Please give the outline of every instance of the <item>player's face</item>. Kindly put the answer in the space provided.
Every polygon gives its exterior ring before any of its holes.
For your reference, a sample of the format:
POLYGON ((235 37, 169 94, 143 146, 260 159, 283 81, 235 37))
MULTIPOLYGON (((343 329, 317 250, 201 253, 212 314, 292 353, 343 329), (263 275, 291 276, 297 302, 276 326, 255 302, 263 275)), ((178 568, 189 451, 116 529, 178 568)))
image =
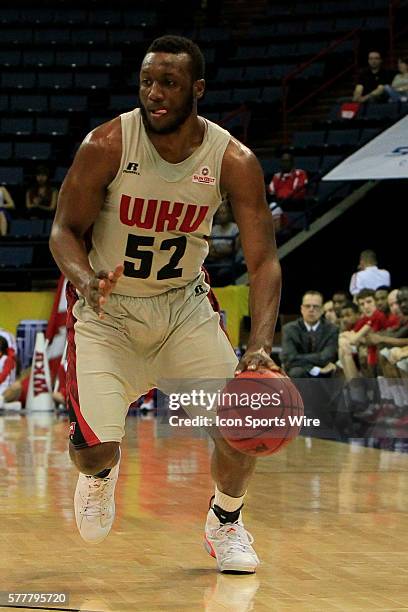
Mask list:
POLYGON ((394 290, 389 293, 388 298, 388 304, 391 314, 399 316, 401 315, 401 313, 397 299, 398 294, 398 290, 394 290))
POLYGON ((333 297, 333 306, 337 316, 340 316, 341 310, 347 300, 345 295, 338 293, 340 294, 334 294, 333 297))
POLYGON ((140 75, 139 95, 143 119, 146 126, 153 134, 170 134, 176 132, 192 114, 196 99, 202 96, 198 93, 203 89, 203 81, 193 82, 191 71, 191 59, 186 53, 177 54, 167 53, 148 53, 143 60, 140 75))
POLYGON ((337 320, 337 318, 332 301, 329 301, 324 304, 323 309, 325 319, 330 322, 334 324, 336 324, 337 320))
POLYGON ((304 321, 310 325, 313 325, 318 322, 322 314, 322 300, 320 296, 311 294, 313 295, 306 294, 303 299, 301 307, 301 313, 304 321))

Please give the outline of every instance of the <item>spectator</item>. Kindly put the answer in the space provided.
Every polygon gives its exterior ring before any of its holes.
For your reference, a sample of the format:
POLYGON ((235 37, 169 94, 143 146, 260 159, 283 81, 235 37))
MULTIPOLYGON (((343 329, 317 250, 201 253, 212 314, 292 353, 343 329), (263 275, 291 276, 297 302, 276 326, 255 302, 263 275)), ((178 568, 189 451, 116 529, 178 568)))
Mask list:
POLYGON ((14 351, 10 350, 8 344, 7 340, 2 336, 0 336, 0 403, 2 403, 2 395, 5 390, 14 382, 15 378, 16 368, 16 364, 14 355, 14 351))
POLYGON ((398 58, 398 69, 399 73, 393 78, 391 85, 385 85, 384 88, 389 97, 391 101, 396 101, 400 100, 404 102, 408 100, 408 57, 398 58))
POLYGON ((377 346, 392 347, 403 347, 408 345, 408 287, 402 287, 398 290, 397 299, 401 314, 399 324, 399 326, 392 329, 387 329, 381 333, 374 333, 380 331, 373 328, 367 339, 372 344, 377 346))
POLYGON ((0 186, 0 236, 7 235, 8 225, 10 218, 9 211, 15 209, 15 205, 13 200, 8 190, 4 186, 0 186))
POLYGON ((385 286, 379 286, 375 291, 375 300, 377 309, 384 313, 388 317, 390 313, 388 303, 388 297, 390 289, 389 287, 384 285, 385 286))
POLYGON ((379 269, 377 266, 377 258, 375 252, 371 250, 366 250, 361 252, 359 262, 358 271, 352 275, 350 283, 350 293, 354 296, 360 293, 364 289, 371 289, 376 290, 378 287, 383 286, 390 287, 391 283, 390 273, 384 269, 379 269))
POLYGON ((304 377, 327 376, 333 373, 337 367, 333 364, 337 358, 337 351, 338 331, 336 326, 322 318, 323 295, 317 291, 307 291, 303 297, 301 307, 302 317, 283 326, 282 343, 282 358, 283 366, 290 377, 304 377))
POLYGON ((384 86, 390 83, 392 79, 391 74, 386 70, 382 68, 383 61, 381 52, 373 50, 368 53, 368 67, 360 71, 354 91, 353 96, 353 102, 363 103, 368 101, 379 102, 387 102, 388 96, 384 90, 384 86))
POLYGON ((35 216, 46 217, 55 210, 57 202, 58 191, 50 184, 50 170, 45 166, 42 165, 37 167, 36 172, 36 182, 26 193, 26 209, 35 216))
POLYGON ((388 328, 394 328, 400 326, 401 311, 398 302, 398 289, 394 289, 389 293, 387 298, 389 310, 388 323, 388 328))
POLYGON ((234 282, 234 267, 235 259, 239 246, 239 232, 237 224, 233 220, 232 211, 228 201, 223 201, 220 206, 216 214, 216 222, 213 227, 209 241, 209 254, 205 264, 210 274, 212 284, 219 286, 224 286, 234 282))
POLYGON ((340 318, 340 332, 349 331, 353 330, 354 327, 360 317, 360 313, 359 308, 354 302, 346 302, 341 309, 340 318))
POLYGON ((377 349, 374 343, 367 339, 371 331, 377 332, 386 328, 387 320, 385 314, 376 308, 375 295, 375 291, 368 289, 363 289, 357 296, 358 305, 363 314, 356 322, 351 331, 346 331, 340 334, 339 341, 339 358, 347 380, 355 377, 358 373, 358 369, 353 357, 355 351, 353 347, 357 347, 361 344, 367 344, 367 365, 371 374, 375 373, 374 369, 377 363, 377 349))
POLYGON ((338 325, 338 319, 336 313, 334 309, 334 305, 332 300, 329 300, 323 304, 323 315, 325 319, 325 320, 335 325, 338 325))
POLYGON ((283 208, 284 211, 289 210, 298 210, 304 207, 304 203, 306 195, 306 188, 308 181, 307 172, 301 169, 296 169, 293 156, 288 152, 284 152, 281 157, 280 161, 281 167, 281 171, 274 174, 268 188, 269 194, 273 196, 273 200, 270 204, 270 208, 275 204, 283 208))
POLYGON ((337 318, 340 318, 341 315, 341 311, 345 304, 349 302, 349 296, 347 292, 342 290, 336 290, 333 295, 332 299, 333 303, 333 305, 337 318))

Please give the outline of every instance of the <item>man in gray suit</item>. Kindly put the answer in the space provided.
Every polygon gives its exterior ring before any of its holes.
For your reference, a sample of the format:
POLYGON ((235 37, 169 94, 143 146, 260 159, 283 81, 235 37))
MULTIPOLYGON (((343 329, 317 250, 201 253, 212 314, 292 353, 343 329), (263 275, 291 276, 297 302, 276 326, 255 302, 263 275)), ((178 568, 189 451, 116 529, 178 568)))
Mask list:
POLYGON ((301 307, 301 318, 287 324, 283 327, 282 346, 282 363, 287 374, 293 378, 318 377, 329 376, 337 369, 334 364, 337 359, 338 339, 338 328, 322 318, 323 296, 319 291, 310 290, 303 295, 301 307))

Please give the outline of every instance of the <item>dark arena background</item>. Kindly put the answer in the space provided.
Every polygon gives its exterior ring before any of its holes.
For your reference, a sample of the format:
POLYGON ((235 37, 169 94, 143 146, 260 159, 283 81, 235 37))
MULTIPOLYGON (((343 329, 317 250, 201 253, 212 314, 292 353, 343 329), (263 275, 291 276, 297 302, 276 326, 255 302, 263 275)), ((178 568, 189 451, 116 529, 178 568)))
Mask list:
MULTIPOLYGON (((17 0, 0 8, 0 485, 2 533, 0 539, 0 610, 29 609, 104 612, 394 611, 408 609, 408 543, 408 454, 408 278, 406 265, 408 148, 408 0, 192 0, 26 2, 17 0), (153 389, 129 406, 116 498, 116 520, 108 540, 93 547, 80 540, 75 523, 73 496, 78 475, 68 456, 69 419, 66 407, 65 282, 49 250, 49 238, 61 186, 83 138, 97 126, 138 106, 139 67, 152 40, 165 34, 185 36, 198 44, 206 60, 206 91, 197 113, 229 131, 256 154, 264 175, 265 197, 273 220, 283 280, 282 298, 271 356, 288 373, 303 395, 306 416, 318 419, 322 427, 304 427, 299 436, 275 455, 260 458, 245 501, 245 519, 262 562, 255 575, 221 574, 202 546, 202 531, 213 486, 210 470, 212 444, 200 428, 171 428, 153 389), (317 348, 310 335, 315 324, 331 326, 334 345, 317 348), (297 325, 307 341, 301 348, 292 337, 297 325), (368 284, 356 286, 357 271, 368 284), (308 364, 300 374, 299 363, 308 364)), ((232 208, 226 196, 214 218, 206 266, 223 323, 238 358, 246 352, 251 326, 248 273, 232 208)))

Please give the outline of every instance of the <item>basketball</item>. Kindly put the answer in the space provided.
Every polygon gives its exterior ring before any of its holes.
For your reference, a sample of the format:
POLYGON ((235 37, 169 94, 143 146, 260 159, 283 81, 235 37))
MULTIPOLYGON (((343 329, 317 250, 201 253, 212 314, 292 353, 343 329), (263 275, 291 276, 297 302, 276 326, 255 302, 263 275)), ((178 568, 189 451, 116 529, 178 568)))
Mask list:
POLYGON ((217 412, 217 422, 220 433, 230 446, 245 454, 256 456, 263 456, 273 454, 281 450, 298 435, 302 427, 304 410, 302 399, 298 390, 289 378, 281 373, 265 369, 258 371, 244 371, 235 378, 229 381, 223 390, 217 412))

